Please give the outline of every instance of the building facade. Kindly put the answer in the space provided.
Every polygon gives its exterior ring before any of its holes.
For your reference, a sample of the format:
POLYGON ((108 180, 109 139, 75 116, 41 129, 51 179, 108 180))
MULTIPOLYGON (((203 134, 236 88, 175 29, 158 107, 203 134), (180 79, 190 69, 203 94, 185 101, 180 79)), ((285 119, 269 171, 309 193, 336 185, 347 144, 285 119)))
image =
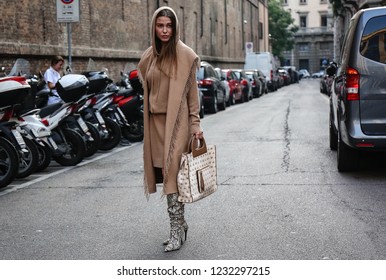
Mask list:
POLYGON ((285 65, 290 65, 294 66, 298 69, 307 69, 310 73, 319 71, 325 67, 333 58, 334 40, 333 17, 331 7, 328 0, 282 0, 283 8, 290 13, 295 23, 299 28, 298 32, 295 35, 295 42, 294 49, 284 53, 285 61, 285 65))
POLYGON ((93 70, 108 69, 111 77, 115 80, 119 78, 119 72, 135 68, 142 53, 150 44, 150 24, 153 13, 159 6, 171 6, 176 12, 180 21, 181 31, 181 38, 184 42, 195 50, 202 60, 206 60, 219 67, 241 67, 244 62, 246 43, 252 41, 255 51, 267 51, 269 41, 267 0, 193 0, 189 1, 171 0, 79 0, 80 22, 66 23, 57 22, 57 0, 26 0, 12 1, 0 0, 1 17, 0 22, 0 65, 9 69, 17 57, 27 58, 30 62, 33 72, 44 71, 49 67, 50 58, 54 55, 62 55, 67 61, 71 57, 71 65, 74 73, 80 73, 89 69, 91 58, 94 63, 93 70))
POLYGON ((340 0, 341 4, 342 4, 340 9, 336 11, 334 23, 334 61, 339 63, 341 55, 341 49, 346 31, 349 25, 351 17, 358 11, 361 9, 371 8, 373 7, 386 6, 386 0, 344 0, 340 0))

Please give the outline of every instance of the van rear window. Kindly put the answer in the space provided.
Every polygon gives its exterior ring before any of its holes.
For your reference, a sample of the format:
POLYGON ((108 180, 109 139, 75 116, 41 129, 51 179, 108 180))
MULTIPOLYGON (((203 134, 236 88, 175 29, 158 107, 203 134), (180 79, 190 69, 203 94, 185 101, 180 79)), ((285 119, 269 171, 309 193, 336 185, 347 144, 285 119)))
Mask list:
POLYGON ((366 25, 362 35, 360 47, 360 51, 361 55, 371 60, 386 64, 386 16, 380 16, 369 20, 366 25))

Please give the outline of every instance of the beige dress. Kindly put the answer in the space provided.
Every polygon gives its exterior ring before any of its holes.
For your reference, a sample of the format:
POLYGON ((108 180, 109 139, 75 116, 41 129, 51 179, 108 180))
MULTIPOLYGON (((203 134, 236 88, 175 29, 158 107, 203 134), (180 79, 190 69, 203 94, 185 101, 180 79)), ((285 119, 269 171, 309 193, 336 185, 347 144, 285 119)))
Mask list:
POLYGON ((166 117, 169 92, 169 77, 167 76, 155 66, 155 60, 150 67, 146 79, 147 77, 149 92, 149 108, 150 116, 149 120, 150 130, 150 140, 151 154, 153 165, 152 167, 163 168, 164 150, 165 131, 166 123, 166 117))

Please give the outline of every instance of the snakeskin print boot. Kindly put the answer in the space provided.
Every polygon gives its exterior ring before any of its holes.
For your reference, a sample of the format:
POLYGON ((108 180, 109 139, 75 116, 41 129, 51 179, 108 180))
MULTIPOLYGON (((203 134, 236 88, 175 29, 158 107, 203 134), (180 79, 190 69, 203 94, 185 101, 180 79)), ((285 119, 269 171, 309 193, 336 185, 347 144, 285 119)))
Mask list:
MULTIPOLYGON (((188 225, 185 220, 184 217, 184 208, 185 204, 182 204, 182 211, 183 215, 182 224, 182 228, 184 231, 184 241, 186 241, 187 237, 188 225)), ((170 241, 170 236, 169 238, 163 241, 163 245, 168 245, 170 241)))
POLYGON ((175 193, 167 195, 167 202, 168 208, 167 208, 170 220, 170 225, 171 227, 170 232, 170 236, 167 243, 165 248, 165 252, 168 252, 180 249, 183 244, 185 238, 186 241, 186 236, 187 228, 183 227, 184 219, 184 204, 180 202, 179 203, 177 199, 179 194, 175 193))

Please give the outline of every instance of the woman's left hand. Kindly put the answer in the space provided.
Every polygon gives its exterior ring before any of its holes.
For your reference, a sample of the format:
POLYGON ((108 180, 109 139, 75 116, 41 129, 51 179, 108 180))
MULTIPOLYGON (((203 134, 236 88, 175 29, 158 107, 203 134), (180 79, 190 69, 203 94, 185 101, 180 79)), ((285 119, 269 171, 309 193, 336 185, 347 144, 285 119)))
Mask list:
POLYGON ((201 131, 197 132, 195 134, 194 133, 195 139, 203 139, 203 133, 204 132, 201 131))

